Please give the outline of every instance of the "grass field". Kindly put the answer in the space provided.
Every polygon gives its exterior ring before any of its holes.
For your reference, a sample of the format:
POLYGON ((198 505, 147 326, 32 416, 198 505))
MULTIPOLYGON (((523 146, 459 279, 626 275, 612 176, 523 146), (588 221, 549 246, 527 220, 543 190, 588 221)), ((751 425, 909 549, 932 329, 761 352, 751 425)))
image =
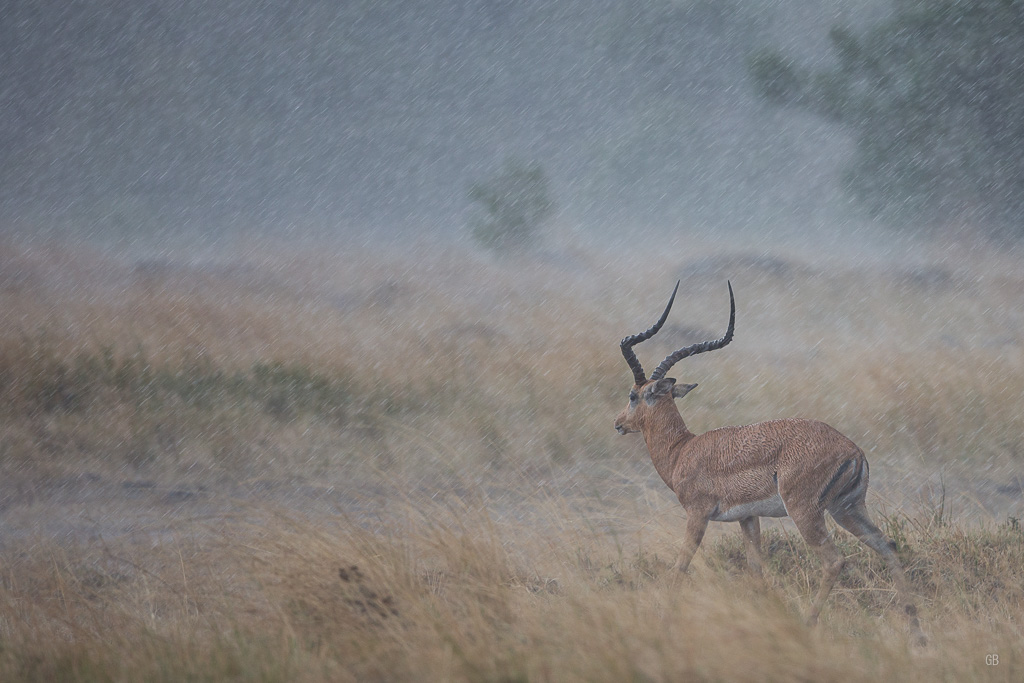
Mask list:
POLYGON ((1024 633, 1024 427, 1024 258, 1018 250, 923 243, 891 256, 731 247, 696 241, 660 248, 656 257, 566 245, 536 257, 497 261, 461 249, 301 247, 253 241, 203 253, 143 254, 7 240, 0 253, 0 680, 809 680, 1021 680, 1024 633), (745 577, 737 525, 716 525, 686 577, 670 572, 685 515, 656 475, 639 438, 618 437, 611 427, 631 382, 616 342, 652 323, 677 278, 683 280, 675 309, 661 336, 636 349, 648 368, 677 346, 721 335, 728 315, 727 277, 737 290, 737 339, 726 349, 678 364, 672 374, 701 386, 679 403, 693 431, 780 417, 816 417, 857 441, 873 463, 869 508, 901 549, 931 646, 911 647, 884 567, 840 530, 836 537, 851 560, 816 630, 802 624, 819 572, 790 523, 768 525, 764 584, 745 577))

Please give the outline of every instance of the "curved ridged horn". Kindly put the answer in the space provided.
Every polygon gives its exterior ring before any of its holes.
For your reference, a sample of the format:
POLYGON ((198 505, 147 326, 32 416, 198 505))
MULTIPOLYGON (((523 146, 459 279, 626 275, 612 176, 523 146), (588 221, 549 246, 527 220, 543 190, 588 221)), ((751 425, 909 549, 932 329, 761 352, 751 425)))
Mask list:
POLYGON ((719 349, 729 344, 733 337, 735 318, 735 304, 731 282, 728 282, 730 301, 730 316, 727 330, 724 336, 719 340, 701 342, 678 350, 666 357, 651 375, 650 380, 658 380, 664 377, 671 367, 677 362, 682 359, 696 354, 719 349))
POLYGON ((658 321, 651 327, 642 333, 626 337, 620 341, 620 348, 624 357, 633 373, 636 386, 644 385, 647 380, 643 368, 632 349, 634 345, 647 340, 659 331, 665 322, 674 301, 679 285, 679 281, 677 281, 675 288, 664 311, 658 321))

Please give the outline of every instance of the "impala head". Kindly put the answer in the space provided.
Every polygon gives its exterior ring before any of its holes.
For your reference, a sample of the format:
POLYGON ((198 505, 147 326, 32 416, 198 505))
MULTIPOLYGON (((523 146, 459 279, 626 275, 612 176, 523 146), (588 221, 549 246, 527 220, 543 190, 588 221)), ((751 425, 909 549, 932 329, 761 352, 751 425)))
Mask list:
POLYGON ((698 385, 694 384, 676 384, 676 379, 664 376, 676 362, 691 355, 719 349, 727 345, 733 338, 735 315, 735 305, 731 283, 728 283, 730 298, 730 317, 727 331, 721 339, 694 344, 675 351, 664 359, 648 378, 631 347, 649 339, 660 330, 667 318, 679 286, 678 282, 664 311, 658 321, 650 328, 644 332, 624 338, 620 344, 621 350, 633 374, 634 385, 630 391, 628 405, 615 419, 615 428, 621 434, 641 431, 648 416, 658 409, 659 405, 671 403, 673 399, 682 397, 698 385))

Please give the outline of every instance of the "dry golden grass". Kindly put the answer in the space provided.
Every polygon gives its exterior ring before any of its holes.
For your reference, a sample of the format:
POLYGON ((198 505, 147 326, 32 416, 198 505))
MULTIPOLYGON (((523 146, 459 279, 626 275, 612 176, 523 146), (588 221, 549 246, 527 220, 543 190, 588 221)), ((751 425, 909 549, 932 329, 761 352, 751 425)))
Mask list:
POLYGON ((243 244, 232 253, 150 259, 90 251, 81 245, 4 243, 0 249, 0 680, 907 680, 1020 679, 1024 568, 1022 479, 1024 474, 1024 332, 1024 274, 1019 253, 922 245, 905 263, 755 253, 702 244, 648 258, 567 247, 539 259, 494 262, 470 252, 419 247, 386 251, 243 244), (616 341, 650 324, 678 276, 683 294, 663 335, 637 349, 648 368, 679 344, 721 333, 727 315, 726 276, 733 280, 739 305, 736 342, 675 369, 681 379, 701 384, 680 406, 693 430, 787 416, 817 417, 834 425, 863 446, 873 464, 871 504, 901 547, 932 645, 921 652, 910 647, 882 565, 848 539, 843 550, 853 558, 817 631, 801 624, 819 574, 798 536, 785 524, 769 528, 766 587, 745 579, 736 531, 714 532, 687 578, 670 575, 683 514, 652 470, 641 442, 617 436, 610 427, 630 381, 616 341))
POLYGON ((184 520, 163 543, 142 546, 98 541, 69 546, 48 542, 9 546, 2 577, 0 675, 5 680, 541 680, 566 681, 675 680, 1018 680, 1023 666, 1019 652, 1024 612, 1024 538, 1018 526, 967 530, 954 526, 906 529, 903 554, 922 605, 931 647, 912 649, 897 610, 888 608, 892 589, 879 562, 848 545, 851 561, 821 626, 808 630, 801 621, 817 573, 796 535, 775 531, 768 535, 767 586, 740 576, 739 542, 729 538, 708 545, 693 576, 676 577, 657 550, 660 528, 617 544, 563 507, 534 498, 531 523, 491 516, 492 500, 472 500, 394 500, 386 521, 316 518, 245 504, 240 519, 219 520, 217 526, 184 520), (995 654, 1000 664, 986 667, 985 656, 995 654))

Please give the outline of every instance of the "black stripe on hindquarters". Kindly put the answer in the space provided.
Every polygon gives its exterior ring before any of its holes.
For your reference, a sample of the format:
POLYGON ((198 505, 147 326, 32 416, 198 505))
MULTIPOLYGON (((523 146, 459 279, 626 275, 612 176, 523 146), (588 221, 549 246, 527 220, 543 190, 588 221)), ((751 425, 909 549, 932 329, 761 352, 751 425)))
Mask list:
MULTIPOLYGON (((819 504, 824 504, 831 491, 838 483, 850 466, 856 463, 854 459, 848 459, 842 463, 838 469, 826 485, 819 496, 819 504)), ((860 480, 861 474, 859 471, 854 479, 854 485, 860 480)), ((852 487, 845 486, 843 492, 847 491, 852 487)))

